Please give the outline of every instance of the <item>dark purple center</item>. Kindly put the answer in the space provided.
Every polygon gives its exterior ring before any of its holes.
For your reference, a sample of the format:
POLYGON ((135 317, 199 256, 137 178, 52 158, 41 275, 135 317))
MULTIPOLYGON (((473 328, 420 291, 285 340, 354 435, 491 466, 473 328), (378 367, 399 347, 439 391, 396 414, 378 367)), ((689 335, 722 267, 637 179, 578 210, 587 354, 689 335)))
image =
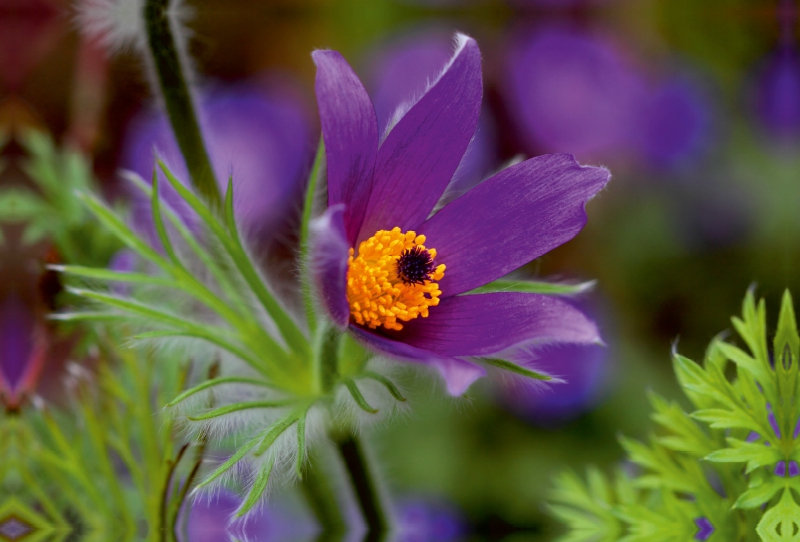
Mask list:
POLYGON ((404 284, 424 284, 426 280, 430 280, 430 277, 436 266, 434 259, 426 249, 420 246, 416 246, 412 248, 404 250, 399 257, 397 263, 397 274, 404 284))

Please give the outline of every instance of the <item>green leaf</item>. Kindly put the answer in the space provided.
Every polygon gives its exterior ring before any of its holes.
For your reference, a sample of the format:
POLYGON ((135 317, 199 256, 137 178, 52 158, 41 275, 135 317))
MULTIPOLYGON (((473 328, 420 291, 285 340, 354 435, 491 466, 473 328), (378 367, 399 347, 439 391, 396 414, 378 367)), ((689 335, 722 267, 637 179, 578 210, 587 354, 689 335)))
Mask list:
POLYGON ((234 412, 238 412, 244 410, 255 409, 278 408, 289 406, 296 402, 295 400, 277 400, 275 401, 263 401, 241 402, 235 403, 214 409, 208 412, 194 416, 189 416, 188 419, 192 421, 202 421, 211 419, 226 415, 234 412))
POLYGON ((783 493, 779 502, 766 512, 757 526, 757 532, 763 542, 797 542, 798 538, 798 529, 800 521, 800 508, 795 501, 792 495, 792 492, 787 489, 783 493))
POLYGON ((755 423, 750 417, 743 417, 737 412, 721 409, 705 409, 692 412, 691 417, 709 424, 712 428, 719 429, 739 428, 746 429, 757 432, 763 432, 763 427, 759 424, 755 423))
POLYGON ((747 463, 746 472, 751 472, 755 469, 767 465, 772 465, 783 458, 781 451, 775 446, 766 446, 762 443, 758 442, 751 443, 730 437, 726 439, 730 445, 730 447, 714 451, 705 458, 707 461, 723 463, 747 463))
POLYGON ((468 295, 501 292, 518 292, 542 294, 557 295, 571 295, 584 293, 593 289, 597 281, 591 281, 575 284, 542 282, 538 281, 512 280, 500 279, 475 289, 461 295, 468 295))
POLYGON ((114 271, 104 268, 98 268, 70 265, 47 265, 48 269, 66 274, 83 278, 114 282, 119 282, 145 284, 156 286, 173 287, 178 287, 174 281, 160 277, 139 273, 114 271))
POLYGON ((361 393, 357 386, 353 380, 348 378, 343 381, 357 405, 363 410, 369 413, 373 414, 378 412, 378 410, 371 407, 361 393))
POLYGON ((390 380, 384 376, 373 372, 369 371, 363 374, 365 377, 370 378, 379 382, 385 386, 389 392, 397 401, 404 402, 407 400, 401 393, 394 383, 390 380))
POLYGON ((221 385, 228 384, 243 384, 271 388, 272 386, 264 381, 246 377, 228 376, 230 377, 221 377, 205 381, 198 385, 182 393, 165 406, 172 407, 190 397, 207 389, 221 385))
MULTIPOLYGON (((243 350, 233 342, 227 331, 218 327, 197 322, 189 321, 179 316, 165 312, 160 309, 133 300, 83 289, 68 287, 69 292, 79 296, 99 302, 124 311, 136 317, 146 320, 153 320, 173 327, 181 332, 174 335, 185 335, 203 339, 224 349, 236 355, 260 372, 264 371, 260 359, 243 350)), ((75 318, 74 313, 70 315, 71 319, 80 319, 80 314, 75 318)), ((55 319, 67 319, 56 314, 55 319)), ((120 318, 111 313, 110 318, 120 318)), ((95 316, 99 313, 91 313, 95 316)))
POLYGON ((257 456, 261 455, 275 442, 277 438, 297 421, 304 413, 308 409, 308 404, 304 407, 296 410, 285 418, 279 421, 268 429, 263 435, 264 435, 255 454, 257 456))
POLYGON ((481 361, 489 365, 533 379, 545 381, 554 380, 551 376, 539 373, 523 367, 514 363, 504 360, 496 358, 477 358, 481 361))
POLYGON ((77 193, 76 196, 84 202, 92 212, 103 224, 110 231, 124 244, 131 249, 144 258, 163 268, 168 265, 164 260, 164 258, 138 237, 114 212, 92 195, 84 193, 77 193))
POLYGON ((213 481, 226 472, 242 459, 263 437, 268 430, 259 434, 242 446, 227 460, 220 465, 204 480, 198 485, 195 491, 199 490, 213 482, 213 481))
POLYGON ((195 195, 176 178, 160 159, 158 163, 170 184, 198 215, 219 239, 234 262, 236 266, 267 312, 271 316, 291 350, 300 355, 300 359, 309 359, 309 348, 308 341, 297 325, 276 300, 263 280, 256 270, 250 258, 244 249, 236 230, 228 232, 213 215, 210 209, 195 195))
POLYGON ((170 260, 176 265, 180 265, 180 261, 177 256, 164 224, 160 208, 160 202, 157 170, 154 168, 152 176, 151 207, 151 213, 158 237, 162 245, 170 260))
POLYGON ((783 488, 785 483, 782 479, 775 477, 769 477, 767 481, 759 485, 750 488, 740 495, 733 505, 733 508, 744 509, 751 509, 756 508, 771 500, 775 494, 783 488))
POLYGON ((273 456, 264 467, 262 467, 251 488, 249 491, 246 499, 236 513, 236 517, 241 517, 248 513, 263 495, 265 491, 274 465, 275 459, 273 456))
POLYGON ((301 481, 303 478, 303 465, 306 453, 306 420, 308 409, 301 414, 298 420, 297 435, 298 441, 297 452, 297 456, 295 464, 295 470, 298 477, 301 481))

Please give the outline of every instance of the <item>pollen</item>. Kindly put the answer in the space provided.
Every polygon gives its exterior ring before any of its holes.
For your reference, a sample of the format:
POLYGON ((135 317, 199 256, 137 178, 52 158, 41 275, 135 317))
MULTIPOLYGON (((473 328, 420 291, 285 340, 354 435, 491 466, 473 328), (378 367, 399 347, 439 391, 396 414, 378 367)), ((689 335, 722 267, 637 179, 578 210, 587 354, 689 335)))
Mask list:
POLYGON ((438 283, 444 276, 445 264, 435 264, 436 249, 425 248, 425 235, 418 235, 413 231, 402 232, 398 226, 390 230, 380 230, 374 235, 360 244, 357 253, 351 248, 348 262, 347 283, 347 294, 351 315, 357 324, 375 329, 381 326, 388 330, 402 330, 404 322, 420 317, 426 318, 429 314, 429 308, 439 304, 441 293, 438 283))

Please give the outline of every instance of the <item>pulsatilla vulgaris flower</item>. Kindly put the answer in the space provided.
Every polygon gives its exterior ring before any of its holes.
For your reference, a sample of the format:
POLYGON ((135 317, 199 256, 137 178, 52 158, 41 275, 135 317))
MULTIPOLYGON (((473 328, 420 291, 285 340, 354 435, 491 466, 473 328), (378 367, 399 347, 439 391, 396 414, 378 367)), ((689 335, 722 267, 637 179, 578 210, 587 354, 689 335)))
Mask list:
POLYGON ((476 361, 485 360, 521 343, 544 342, 592 343, 600 340, 595 324, 572 305, 554 297, 517 291, 472 292, 573 238, 586 222, 584 206, 610 179, 607 169, 580 166, 570 154, 554 154, 534 158, 503 170, 432 214, 461 160, 477 126, 482 94, 480 50, 473 39, 459 34, 455 54, 438 77, 415 103, 399 110, 380 139, 373 105, 357 76, 337 51, 317 51, 312 55, 318 68, 316 90, 327 160, 328 210, 312 224, 311 265, 330 318, 373 350, 389 357, 418 362, 439 368, 451 394, 460 394, 486 371, 476 361))

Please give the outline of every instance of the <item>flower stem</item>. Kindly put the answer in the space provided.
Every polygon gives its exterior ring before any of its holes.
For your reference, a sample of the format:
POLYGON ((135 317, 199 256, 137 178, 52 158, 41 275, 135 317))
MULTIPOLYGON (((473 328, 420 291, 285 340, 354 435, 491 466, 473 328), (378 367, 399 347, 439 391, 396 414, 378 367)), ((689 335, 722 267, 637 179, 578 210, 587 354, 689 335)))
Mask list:
POLYGON ((357 497, 358 503, 368 530, 365 542, 383 540, 390 531, 390 514, 379 487, 377 477, 365 451, 363 444, 357 436, 350 434, 339 442, 338 446, 357 497))
POLYGON ((347 529, 343 511, 339 504, 338 498, 324 471, 325 463, 317 456, 309 456, 309 465, 302 482, 302 489, 309 504, 324 534, 332 540, 338 539, 347 529))
POLYGON ((205 146, 187 81, 186 74, 174 36, 169 14, 170 0, 145 0, 144 13, 148 44, 159 85, 173 131, 187 166, 193 185, 207 202, 216 210, 221 209, 221 199, 211 163, 205 146))

